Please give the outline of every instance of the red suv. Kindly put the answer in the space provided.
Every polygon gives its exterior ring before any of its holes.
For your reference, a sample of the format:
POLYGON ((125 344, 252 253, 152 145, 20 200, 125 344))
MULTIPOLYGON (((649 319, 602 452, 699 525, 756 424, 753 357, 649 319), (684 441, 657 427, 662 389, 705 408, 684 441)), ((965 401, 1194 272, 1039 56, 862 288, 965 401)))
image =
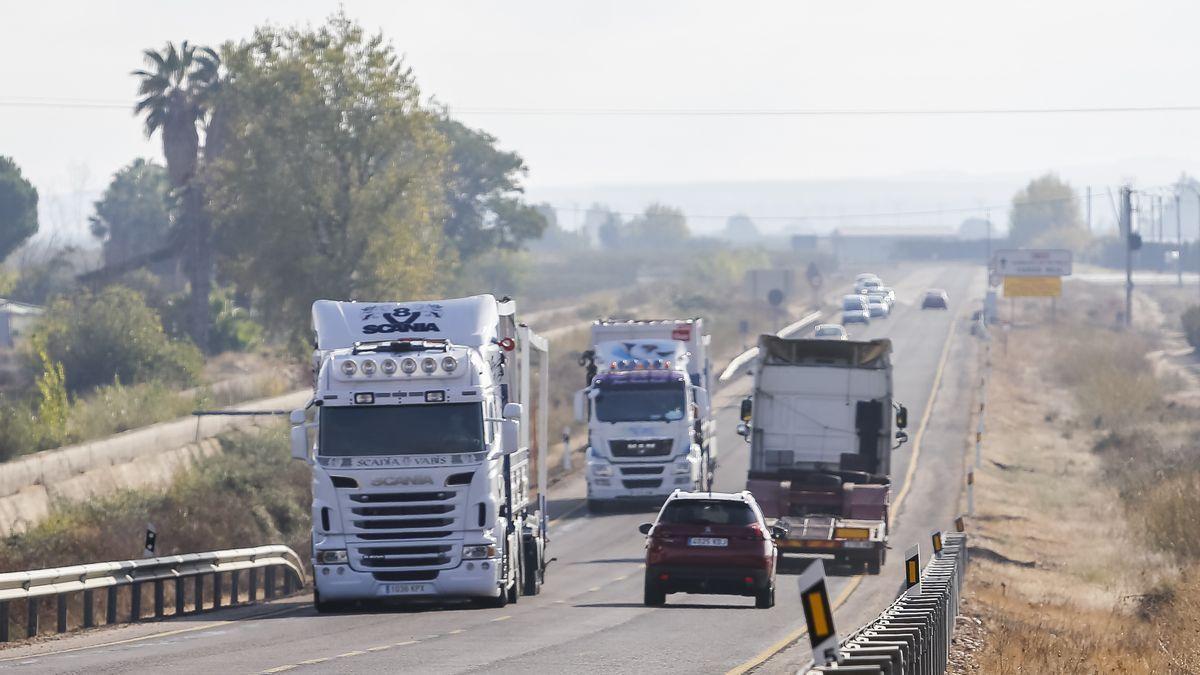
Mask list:
POLYGON ((684 492, 677 489, 665 502, 654 524, 642 524, 638 530, 648 535, 644 600, 646 606, 663 606, 667 594, 676 592, 754 596, 756 608, 766 609, 774 606, 777 551, 760 509, 750 493, 684 492))

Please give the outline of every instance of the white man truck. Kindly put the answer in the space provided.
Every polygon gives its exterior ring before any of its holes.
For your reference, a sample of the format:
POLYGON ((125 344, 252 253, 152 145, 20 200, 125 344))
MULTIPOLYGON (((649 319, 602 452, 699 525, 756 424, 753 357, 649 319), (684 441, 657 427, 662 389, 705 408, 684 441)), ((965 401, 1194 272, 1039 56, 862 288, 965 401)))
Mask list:
POLYGON ((292 454, 312 466, 312 556, 316 610, 323 612, 360 600, 435 598, 468 598, 497 607, 539 591, 546 565, 545 499, 532 500, 528 447, 530 346, 545 351, 545 341, 515 320, 514 302, 484 295, 441 301, 364 303, 319 300, 311 308, 315 332, 313 417, 304 410, 292 412, 292 454))
POLYGON ((587 368, 587 387, 576 393, 575 412, 577 419, 588 423, 588 447, 586 453, 587 504, 592 512, 602 511, 606 505, 621 500, 663 500, 676 489, 692 490, 708 484, 716 461, 717 445, 715 421, 709 402, 711 378, 708 350, 712 336, 704 334, 702 318, 658 320, 603 320, 594 322, 591 329, 591 349, 584 353, 580 363, 587 368))
POLYGON ((890 460, 894 442, 906 442, 907 409, 893 402, 893 383, 890 340, 844 341, 781 338, 761 335, 752 393, 742 404, 739 431, 751 445, 748 487, 769 519, 780 553, 832 556, 838 564, 865 568, 869 574, 878 574, 886 558, 890 497, 890 460))

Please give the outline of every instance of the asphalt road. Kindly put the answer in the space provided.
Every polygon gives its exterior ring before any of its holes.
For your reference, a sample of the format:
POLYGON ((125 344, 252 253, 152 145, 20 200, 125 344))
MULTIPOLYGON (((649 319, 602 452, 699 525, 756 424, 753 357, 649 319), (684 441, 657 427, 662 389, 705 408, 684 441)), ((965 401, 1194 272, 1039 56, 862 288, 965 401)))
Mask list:
MULTIPOLYGON (((331 616, 316 616, 307 597, 168 621, 92 631, 0 651, 0 668, 42 673, 166 672, 315 672, 368 673, 407 671, 428 673, 659 672, 722 672, 761 661, 804 623, 796 588, 788 575, 780 575, 775 609, 754 610, 752 597, 670 595, 666 607, 650 609, 641 605, 643 540, 636 526, 653 518, 649 511, 587 516, 582 508, 583 484, 577 477, 555 486, 551 493, 554 523, 550 553, 559 559, 550 567, 542 594, 502 609, 442 608, 375 608, 331 616)), ((900 498, 889 560, 881 576, 832 578, 830 596, 844 599, 834 617, 845 630, 858 625, 892 601, 901 579, 900 552, 916 541, 927 545, 929 530, 948 527, 958 508, 963 449, 966 442, 973 347, 958 309, 982 292, 982 269, 956 266, 905 268, 894 273, 899 302, 893 317, 851 332, 857 337, 890 337, 894 340, 896 397, 910 408, 910 436, 921 434, 919 462, 906 485, 916 442, 893 455, 894 499, 900 498), (951 312, 921 311, 915 304, 922 289, 932 286, 946 287, 954 304, 951 312), (941 383, 926 428, 918 430, 935 386, 941 383)), ((749 387, 749 378, 742 377, 716 394, 721 428, 717 490, 743 490, 748 458, 747 445, 734 433, 738 403, 749 387)), ((804 648, 786 648, 759 665, 760 672, 794 672, 808 656, 804 648)))

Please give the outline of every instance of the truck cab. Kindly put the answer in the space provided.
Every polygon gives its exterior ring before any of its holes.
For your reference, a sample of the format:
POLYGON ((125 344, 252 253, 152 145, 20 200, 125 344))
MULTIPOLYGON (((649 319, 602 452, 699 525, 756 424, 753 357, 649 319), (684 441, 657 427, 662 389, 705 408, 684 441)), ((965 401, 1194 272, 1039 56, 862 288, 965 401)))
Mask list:
POLYGON ((480 296, 432 303, 357 303, 318 301, 313 310, 318 339, 313 401, 309 411, 293 412, 292 454, 312 467, 313 562, 317 610, 326 612, 348 601, 424 597, 471 598, 500 605, 538 590, 544 570, 545 538, 537 502, 531 500, 529 449, 521 446, 521 431, 529 413, 518 400, 517 327, 510 303, 480 296))
POLYGON ((593 326, 594 347, 584 358, 589 368, 589 385, 576 394, 576 418, 587 422, 589 443, 586 453, 586 473, 589 509, 596 513, 612 502, 630 500, 661 501, 677 489, 692 490, 706 485, 715 463, 715 428, 708 395, 708 365, 704 349, 709 341, 695 318, 677 326, 675 321, 599 322, 593 326))

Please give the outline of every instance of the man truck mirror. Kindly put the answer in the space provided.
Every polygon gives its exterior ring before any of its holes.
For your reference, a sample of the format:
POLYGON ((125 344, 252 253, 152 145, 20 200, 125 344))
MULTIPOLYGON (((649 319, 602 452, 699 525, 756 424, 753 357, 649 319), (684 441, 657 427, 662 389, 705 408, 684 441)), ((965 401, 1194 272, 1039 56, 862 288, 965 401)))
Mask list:
POLYGON ((896 414, 896 426, 900 429, 905 429, 908 425, 908 412, 906 406, 900 405, 896 414))
POLYGON ((896 431, 897 448, 905 443, 909 440, 907 433, 904 431, 896 431))
MULTIPOLYGON (((511 454, 519 451, 519 423, 513 420, 505 420, 501 425, 501 433, 502 451, 506 454, 511 454)), ((510 405, 520 405, 518 404, 507 404, 510 405)))
POLYGON ((519 403, 511 402, 505 404, 503 410, 503 416, 508 419, 512 420, 517 419, 521 419, 523 415, 523 406, 519 403))
POLYGON ((743 399, 741 403, 740 416, 741 420, 746 423, 750 422, 752 417, 752 399, 748 397, 743 399))
POLYGON ((289 418, 292 425, 298 425, 306 422, 306 413, 305 409, 296 409, 290 412, 289 418))
POLYGON ((739 435, 745 437, 749 436, 749 426, 744 422, 740 422, 737 426, 736 430, 739 435))
POLYGON ((708 418, 710 411, 710 403, 707 390, 701 387, 694 387, 693 390, 695 402, 700 411, 701 416, 708 418))
POLYGON ((296 412, 301 413, 301 421, 291 428, 290 435, 291 454, 294 459, 309 461, 309 447, 307 429, 303 422, 303 410, 291 413, 294 420, 296 412))

